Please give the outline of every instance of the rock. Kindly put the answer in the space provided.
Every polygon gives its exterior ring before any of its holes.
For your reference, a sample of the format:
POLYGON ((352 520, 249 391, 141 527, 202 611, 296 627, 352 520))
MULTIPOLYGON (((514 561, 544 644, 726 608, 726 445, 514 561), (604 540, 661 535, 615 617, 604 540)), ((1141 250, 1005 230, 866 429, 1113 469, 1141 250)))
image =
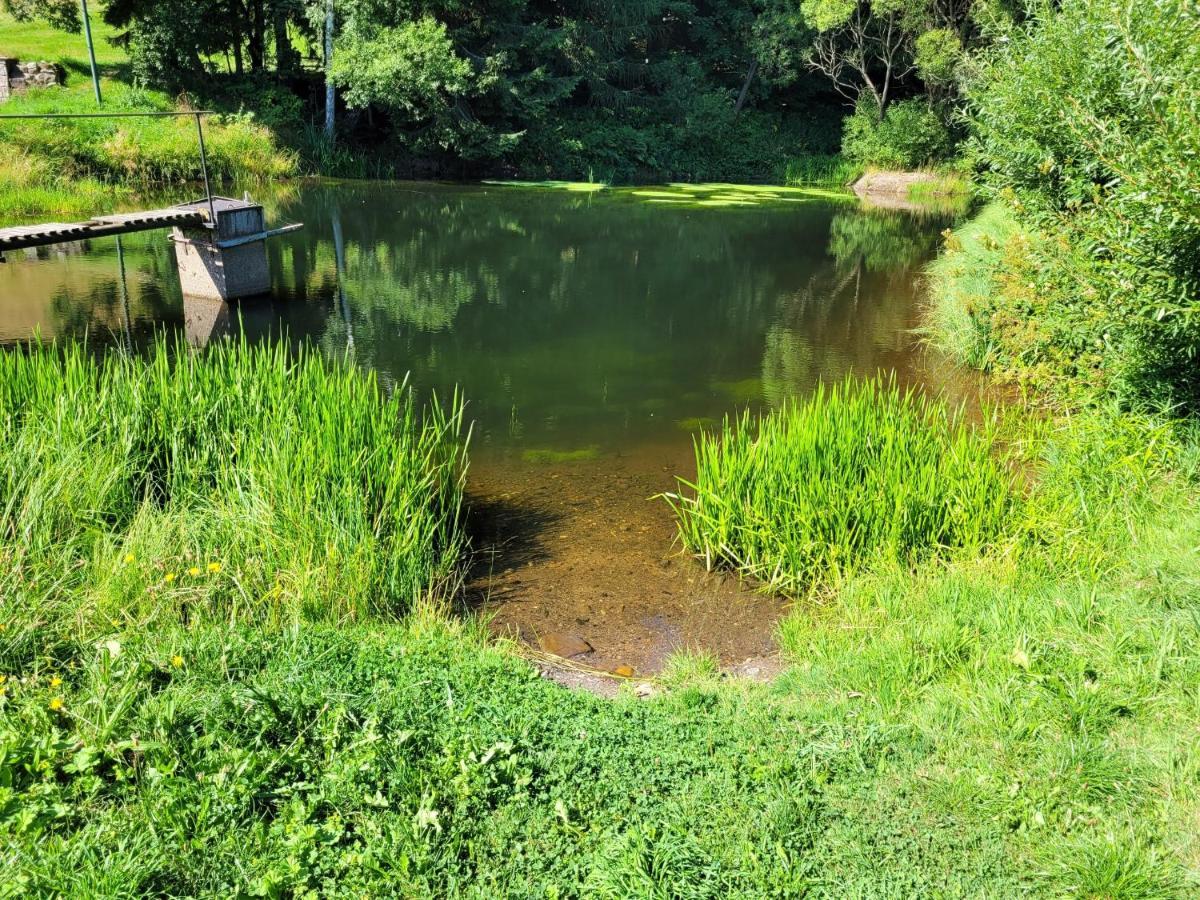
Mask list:
POLYGON ((640 698, 647 698, 653 696, 654 692, 654 688, 652 684, 648 682, 641 682, 634 689, 635 695, 640 698))
POLYGON ((548 633, 539 636, 538 641, 539 647, 547 653, 564 658, 570 658, 592 652, 593 646, 585 640, 575 635, 556 633, 548 633))
POLYGON ((622 664, 611 670, 613 674, 623 678, 631 678, 635 673, 633 668, 626 664, 622 664))

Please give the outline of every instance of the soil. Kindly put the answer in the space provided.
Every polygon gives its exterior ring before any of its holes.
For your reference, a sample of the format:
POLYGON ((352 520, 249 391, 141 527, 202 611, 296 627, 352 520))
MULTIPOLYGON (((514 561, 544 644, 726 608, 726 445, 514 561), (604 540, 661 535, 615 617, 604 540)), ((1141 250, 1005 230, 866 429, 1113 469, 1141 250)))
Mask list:
POLYGON ((474 458, 468 500, 477 555, 467 591, 469 605, 491 617, 490 628, 540 648, 564 639, 585 641, 592 649, 572 658, 572 662, 608 672, 627 665, 635 677, 657 673, 673 651, 684 648, 712 651, 727 669, 773 670, 775 625, 786 608, 782 600, 747 588, 732 575, 706 572, 702 564, 683 552, 677 543, 673 512, 657 494, 675 488, 674 474, 694 474, 694 457, 686 440, 677 446, 651 446, 597 459, 545 464, 474 458))
POLYGON ((925 172, 873 172, 864 175, 852 185, 852 189, 867 205, 913 211, 924 209, 922 205, 909 199, 909 189, 913 184, 937 182, 941 179, 936 174, 925 172))

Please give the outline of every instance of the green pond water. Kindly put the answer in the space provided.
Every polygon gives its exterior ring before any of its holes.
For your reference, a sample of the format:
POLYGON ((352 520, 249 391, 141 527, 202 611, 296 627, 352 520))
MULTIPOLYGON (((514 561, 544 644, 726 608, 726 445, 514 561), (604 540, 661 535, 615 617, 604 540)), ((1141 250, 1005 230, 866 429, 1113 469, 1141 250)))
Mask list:
POLYGON ((600 459, 644 444, 690 444, 689 433, 739 409, 771 407, 845 373, 895 369, 903 381, 937 381, 911 330, 918 322, 917 275, 935 250, 946 219, 868 209, 836 193, 728 186, 661 186, 613 191, 577 185, 556 186, 322 183, 290 188, 263 198, 271 225, 303 221, 304 230, 269 242, 273 293, 232 307, 182 298, 165 232, 109 238, 11 257, 0 269, 0 343, 11 344, 33 336, 88 336, 93 343, 144 346, 158 329, 181 330, 197 345, 236 331, 239 315, 252 338, 309 340, 331 355, 352 354, 392 383, 408 379, 421 393, 463 391, 474 423, 473 452, 534 466, 600 459))

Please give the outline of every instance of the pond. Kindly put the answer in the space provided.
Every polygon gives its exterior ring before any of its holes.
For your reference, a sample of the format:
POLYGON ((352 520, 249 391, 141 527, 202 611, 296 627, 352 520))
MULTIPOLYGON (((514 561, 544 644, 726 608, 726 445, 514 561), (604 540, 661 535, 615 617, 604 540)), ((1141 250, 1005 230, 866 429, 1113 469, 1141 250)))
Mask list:
POLYGON ((349 352, 393 384, 407 379, 420 393, 463 391, 474 426, 469 489, 478 558, 468 598, 495 615, 494 626, 534 642, 550 632, 581 637, 596 649, 584 659, 595 666, 653 670, 677 646, 705 646, 730 664, 771 655, 780 602, 703 569, 679 553, 668 508, 653 497, 692 472, 691 434, 741 409, 768 409, 850 372, 896 371, 901 381, 953 392, 967 389, 918 347, 919 271, 936 249, 945 218, 863 208, 852 196, 723 186, 580 191, 496 185, 321 183, 286 188, 265 199, 270 223, 304 222, 304 230, 270 241, 272 295, 232 306, 181 298, 169 242, 161 231, 11 256, 0 269, 0 342, 87 334, 92 342, 144 346, 159 328, 182 330, 198 345, 243 326, 254 339, 307 339, 334 356, 349 352))

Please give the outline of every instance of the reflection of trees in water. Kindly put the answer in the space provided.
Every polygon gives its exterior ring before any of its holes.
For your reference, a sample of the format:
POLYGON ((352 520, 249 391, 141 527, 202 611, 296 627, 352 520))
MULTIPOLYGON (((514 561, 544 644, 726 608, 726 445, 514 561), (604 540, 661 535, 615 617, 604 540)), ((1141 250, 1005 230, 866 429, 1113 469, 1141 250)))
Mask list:
POLYGON ((145 344, 162 325, 177 318, 179 309, 178 281, 169 247, 161 235, 133 235, 124 237, 124 272, 114 238, 92 241, 82 273, 66 270, 63 278, 51 294, 49 308, 54 317, 57 332, 78 337, 86 335, 99 342, 127 339, 138 345, 145 344))
POLYGON ((791 297, 780 320, 767 331, 762 366, 763 397, 769 405, 778 406, 790 397, 811 388, 819 379, 838 379, 852 370, 867 373, 876 369, 905 366, 914 346, 915 284, 920 268, 935 253, 941 222, 899 211, 870 209, 839 210, 829 222, 828 252, 835 264, 817 269, 791 297))
POLYGON ((927 218, 902 211, 863 208, 839 211, 830 222, 829 252, 836 260, 839 268, 861 267, 870 272, 891 272, 899 276, 907 275, 913 266, 930 258, 936 249, 940 228, 927 218))
MULTIPOLYGON (((784 228, 774 239, 763 239, 762 219, 729 211, 684 214, 637 203, 535 193, 493 191, 484 201, 471 189, 424 192, 419 189, 366 193, 361 187, 315 191, 304 203, 306 221, 318 223, 303 233, 309 273, 322 267, 311 262, 331 240, 327 223, 337 209, 346 234, 346 268, 344 285, 356 317, 369 329, 409 325, 421 332, 454 326, 489 334, 502 313, 507 328, 514 322, 535 333, 559 332, 558 315, 581 315, 589 319, 632 312, 644 318, 678 310, 679 299, 702 291, 721 294, 724 325, 752 332, 762 323, 752 321, 780 289, 779 260, 805 254, 790 239, 795 229, 784 228), (467 305, 496 307, 493 311, 474 310, 469 321, 455 321, 467 305)), ((660 315, 657 325, 670 327, 673 316, 660 315)))

